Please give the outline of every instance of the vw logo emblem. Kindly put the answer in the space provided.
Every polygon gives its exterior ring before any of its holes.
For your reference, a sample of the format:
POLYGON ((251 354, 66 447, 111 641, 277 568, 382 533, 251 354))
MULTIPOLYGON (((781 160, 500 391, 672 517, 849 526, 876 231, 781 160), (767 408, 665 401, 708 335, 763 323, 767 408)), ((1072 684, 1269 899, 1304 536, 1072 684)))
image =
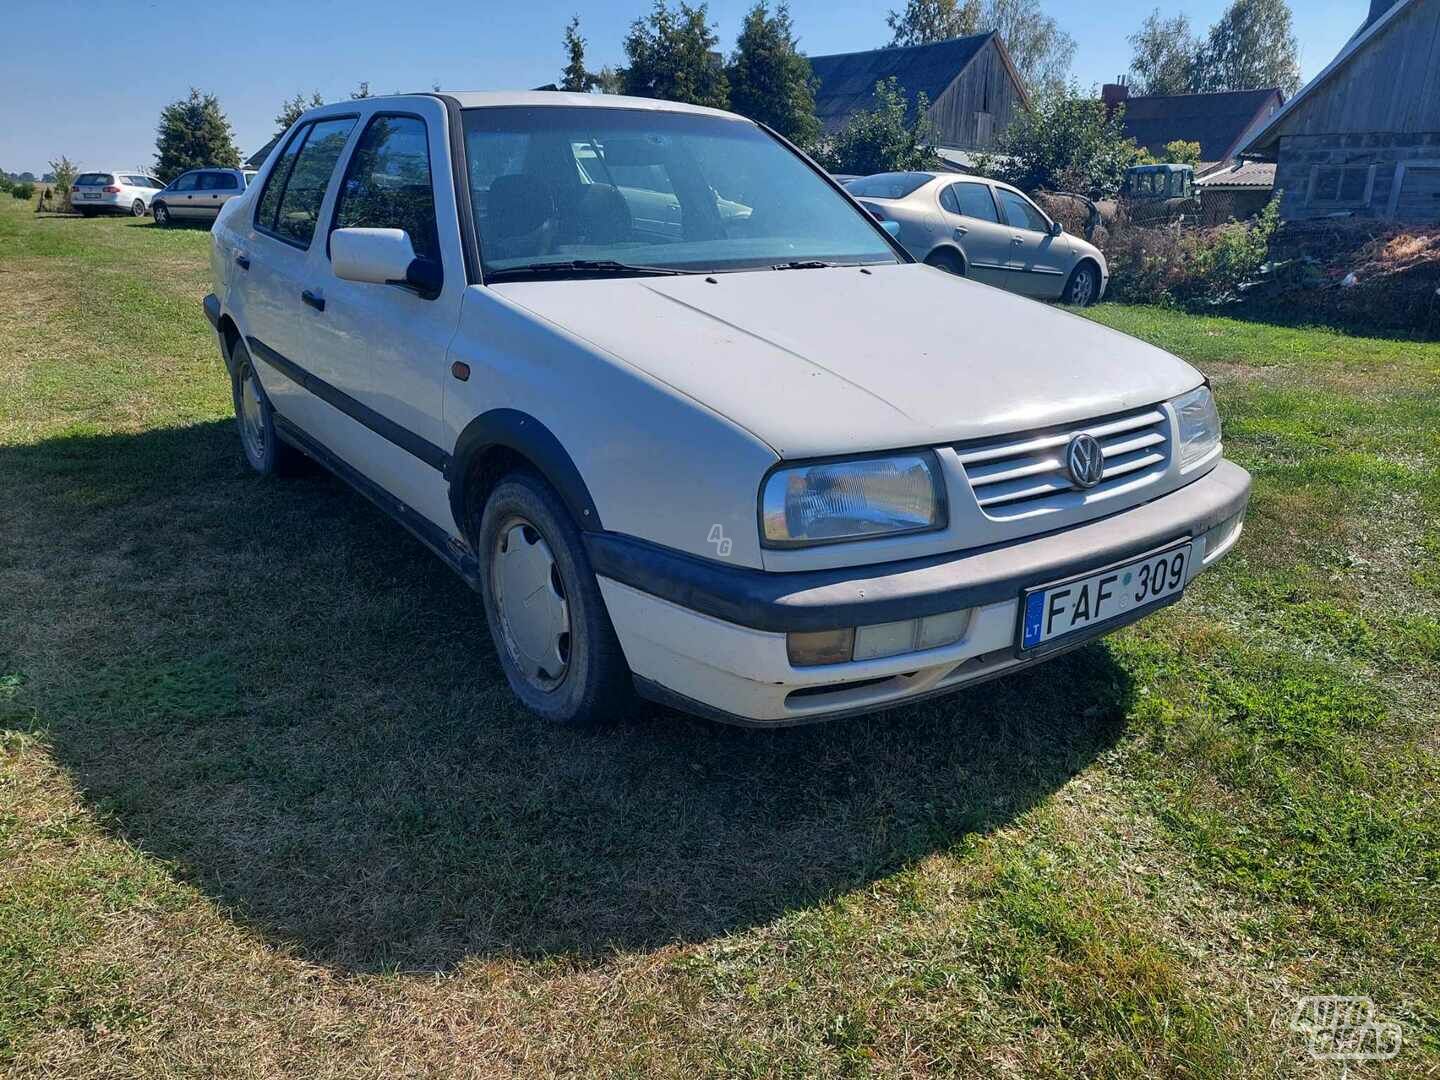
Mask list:
POLYGON ((1083 489, 1094 488, 1103 477, 1104 467, 1103 451, 1099 441, 1089 434, 1081 433, 1073 437, 1068 445, 1066 456, 1067 469, 1074 485, 1083 489))

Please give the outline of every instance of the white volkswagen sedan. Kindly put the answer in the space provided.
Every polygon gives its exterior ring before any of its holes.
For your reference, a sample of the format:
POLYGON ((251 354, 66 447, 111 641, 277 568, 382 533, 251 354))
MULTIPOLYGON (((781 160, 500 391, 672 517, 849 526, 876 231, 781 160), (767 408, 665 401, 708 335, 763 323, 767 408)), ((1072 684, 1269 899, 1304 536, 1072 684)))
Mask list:
POLYGON ((1069 234, 1017 188, 995 181, 953 173, 915 172, 881 173, 852 180, 844 186, 880 221, 887 222, 913 257, 937 268, 1028 296, 1086 306, 1101 299, 1109 282, 1108 264, 1102 252, 1089 242, 1069 234))
POLYGON ((701 715, 749 725, 785 725, 892 707, 1021 671, 1180 600, 1188 584, 1237 542, 1251 480, 1223 456, 1216 405, 1202 375, 1175 356, 1090 322, 919 264, 814 163, 755 123, 725 111, 595 94, 439 93, 343 102, 304 113, 247 191, 224 204, 213 231, 213 293, 203 303, 229 371, 243 454, 258 473, 280 472, 297 451, 322 462, 410 530, 478 592, 508 685, 528 708, 555 724, 613 718, 638 694, 701 715))

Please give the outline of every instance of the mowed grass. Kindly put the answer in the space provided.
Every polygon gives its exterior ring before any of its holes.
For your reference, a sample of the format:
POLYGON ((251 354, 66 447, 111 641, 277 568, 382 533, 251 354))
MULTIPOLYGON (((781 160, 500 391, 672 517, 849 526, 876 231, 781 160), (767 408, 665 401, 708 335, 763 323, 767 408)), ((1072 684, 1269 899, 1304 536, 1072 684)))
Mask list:
POLYGON ((7 1076, 1176 1076, 1329 1076, 1287 1026, 1300 994, 1366 994, 1405 1030, 1400 1057, 1350 1074, 1434 1076, 1440 1067, 1440 347, 1105 305, 1094 317, 1180 352, 1215 379, 1231 454, 1256 474, 1250 521, 1239 549, 1173 609, 1031 674, 888 715, 784 732, 734 731, 644 706, 602 734, 550 733, 516 708, 503 684, 474 596, 400 529, 326 475, 263 482, 245 471, 231 423, 228 385, 198 300, 208 288, 207 233, 138 221, 39 219, 20 204, 0 206, 0 1072, 7 1076))

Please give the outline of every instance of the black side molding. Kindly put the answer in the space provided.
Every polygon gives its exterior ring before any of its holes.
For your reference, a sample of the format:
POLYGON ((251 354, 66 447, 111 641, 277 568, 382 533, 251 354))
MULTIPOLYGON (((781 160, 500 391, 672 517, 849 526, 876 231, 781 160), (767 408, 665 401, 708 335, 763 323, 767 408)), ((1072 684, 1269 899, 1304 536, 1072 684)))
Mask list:
POLYGON ((218 330, 221 316, 221 306, 217 297, 213 294, 207 294, 202 301, 202 307, 207 318, 211 325, 218 330))
POLYGON ((398 424, 308 371, 251 335, 246 340, 253 354, 280 371, 290 379, 392 443, 443 473, 448 471, 451 459, 450 454, 421 436, 398 424))
POLYGON ((867 566, 784 573, 730 566, 616 533, 587 533, 584 540, 595 573, 689 609, 733 623, 770 632, 815 631, 890 622, 1019 598, 1022 589, 1104 568, 1177 540, 1198 535, 1246 509, 1251 485, 1248 472, 1224 459, 1210 473, 1183 488, 1121 513, 1040 537, 984 548, 867 566))

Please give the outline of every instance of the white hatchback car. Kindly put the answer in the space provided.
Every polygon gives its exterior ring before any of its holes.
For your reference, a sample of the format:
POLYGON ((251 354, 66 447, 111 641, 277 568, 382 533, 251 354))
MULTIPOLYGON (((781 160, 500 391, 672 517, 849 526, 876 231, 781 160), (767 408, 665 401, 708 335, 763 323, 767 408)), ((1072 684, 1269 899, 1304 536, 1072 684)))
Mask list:
POLYGON ((429 94, 345 102, 304 113, 248 191, 223 205, 213 232, 213 293, 203 302, 229 370, 244 455, 259 473, 276 472, 297 449, 321 461, 398 520, 479 591, 507 681, 529 709, 559 724, 612 717, 635 693, 728 722, 779 726, 908 703, 1032 666, 1178 600, 1189 581, 1237 542, 1249 495, 1249 475, 1222 457, 1219 421, 1206 381, 1179 358, 1098 325, 919 265, 815 163, 758 124, 725 112, 650 100, 534 92, 429 94))
POLYGON ((1095 245, 1069 234, 1017 188, 997 181, 951 173, 900 172, 878 174, 848 181, 845 188, 880 221, 887 222, 912 256, 940 269, 1035 298, 1086 306, 1102 298, 1109 281, 1108 262, 1095 245))
POLYGON ((139 217, 144 216, 154 197, 164 186, 160 181, 142 172, 89 172, 78 174, 71 187, 70 200, 73 209, 88 217, 101 213, 121 213, 139 217))

